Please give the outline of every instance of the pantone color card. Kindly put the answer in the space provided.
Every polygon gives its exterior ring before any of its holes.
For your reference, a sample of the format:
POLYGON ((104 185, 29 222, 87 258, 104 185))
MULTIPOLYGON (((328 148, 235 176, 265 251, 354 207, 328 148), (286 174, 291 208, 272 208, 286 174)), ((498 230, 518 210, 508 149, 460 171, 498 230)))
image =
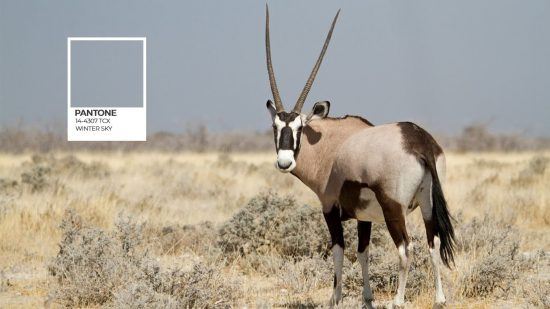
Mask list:
POLYGON ((67 41, 67 77, 68 141, 146 141, 146 37, 69 37, 67 41))

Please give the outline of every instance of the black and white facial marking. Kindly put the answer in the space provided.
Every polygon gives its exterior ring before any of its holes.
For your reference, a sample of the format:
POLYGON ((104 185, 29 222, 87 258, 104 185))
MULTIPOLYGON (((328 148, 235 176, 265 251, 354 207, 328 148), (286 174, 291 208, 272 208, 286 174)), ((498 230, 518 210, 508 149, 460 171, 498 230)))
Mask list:
POLYGON ((274 138, 277 154, 276 168, 282 172, 291 172, 296 166, 296 161, 295 156, 299 152, 301 134, 303 126, 302 118, 300 114, 293 112, 286 112, 282 111, 280 112, 272 113, 274 138))
POLYGON ((267 103, 267 107, 270 112, 272 118, 273 124, 274 140, 277 153, 277 161, 275 165, 278 170, 282 172, 291 172, 296 166, 296 157, 299 151, 302 132, 303 127, 310 121, 314 119, 323 118, 327 116, 330 104, 326 101, 316 103, 311 113, 307 116, 296 112, 277 111, 270 99, 267 103))

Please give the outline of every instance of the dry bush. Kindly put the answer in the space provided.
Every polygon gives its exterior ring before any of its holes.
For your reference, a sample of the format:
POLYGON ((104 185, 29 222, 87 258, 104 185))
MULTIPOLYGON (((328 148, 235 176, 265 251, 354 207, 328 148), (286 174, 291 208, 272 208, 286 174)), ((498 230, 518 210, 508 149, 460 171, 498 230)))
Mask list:
POLYGON ((132 283, 128 284, 114 293, 113 298, 113 303, 108 305, 108 307, 117 308, 180 308, 181 306, 177 299, 170 295, 156 292, 150 285, 140 281, 141 282, 132 283))
MULTIPOLYGON (((330 236, 321 210, 305 205, 299 206, 291 195, 282 197, 272 192, 259 194, 250 200, 247 205, 234 215, 220 227, 218 244, 225 253, 232 253, 248 257, 254 254, 266 254, 274 252, 282 256, 293 258, 300 257, 311 257, 317 254, 325 256, 330 252, 330 236)), ((357 248, 357 234, 354 219, 344 223, 344 230, 346 245, 351 248, 357 248)))
POLYGON ((461 270, 459 281, 461 294, 466 297, 486 297, 491 295, 503 298, 513 287, 520 275, 533 267, 535 262, 535 258, 528 256, 523 256, 519 254, 520 235, 518 230, 514 229, 511 225, 500 222, 488 214, 479 219, 475 219, 465 224, 459 229, 457 241, 457 251, 475 258, 470 259, 466 268, 461 270))
POLYGON ((4 178, 0 178, 0 193, 3 193, 11 190, 17 187, 18 186, 18 182, 15 180, 4 178))
POLYGON ((107 166, 98 162, 86 163, 71 155, 58 158, 52 155, 33 155, 31 161, 22 163, 21 183, 25 185, 32 192, 37 192, 42 191, 53 184, 58 185, 57 180, 61 175, 72 177, 88 178, 93 177, 105 177, 109 175, 109 170, 107 166))
POLYGON ((52 155, 40 155, 36 154, 31 157, 31 161, 23 164, 28 168, 34 168, 38 167, 47 168, 52 174, 59 175, 73 176, 85 178, 92 177, 102 178, 108 176, 110 173, 109 169, 105 164, 98 162, 85 163, 73 155, 69 155, 61 157, 56 157, 52 155))
POLYGON ((549 149, 550 145, 550 141, 547 137, 535 138, 525 136, 522 134, 503 134, 493 133, 489 131, 487 124, 479 123, 475 123, 464 127, 460 135, 455 137, 444 139, 444 144, 445 148, 462 152, 469 151, 510 151, 533 150, 549 149))
POLYGON ((51 295, 56 302, 68 306, 111 305, 115 307, 185 307, 192 308, 221 307, 235 302, 241 297, 237 282, 222 275, 219 268, 205 265, 195 265, 191 271, 183 271, 179 270, 163 271, 142 242, 144 225, 134 223, 127 217, 120 216, 116 223, 116 228, 111 234, 97 228, 84 226, 81 218, 70 210, 65 216, 61 225, 63 236, 58 254, 49 265, 49 272, 59 281, 51 295))
POLYGON ((222 225, 219 231, 219 239, 218 243, 224 252, 245 255, 253 253, 267 254, 272 251, 287 257, 312 256, 317 253, 323 253, 327 251, 328 239, 328 234, 324 225, 321 211, 317 210, 305 205, 297 206, 295 201, 291 196, 281 197, 274 193, 270 192, 255 197, 240 211, 235 214, 229 221, 222 225))
POLYGON ((30 188, 31 192, 36 192, 42 190, 48 186, 48 178, 51 171, 50 167, 42 166, 32 166, 28 171, 21 173, 21 183, 25 184, 30 188))
POLYGON ((238 282, 220 274, 221 269, 217 267, 212 267, 201 264, 196 264, 191 271, 186 272, 180 277, 172 275, 171 278, 178 278, 177 282, 172 279, 169 289, 164 291, 172 294, 177 295, 178 299, 183 307, 192 308, 223 307, 236 303, 242 295, 240 289, 238 282))
POLYGON ((313 255, 315 256, 301 258, 296 261, 290 260, 286 260, 284 264, 274 273, 276 274, 279 287, 286 289, 289 292, 293 294, 309 293, 320 288, 331 286, 333 274, 332 270, 333 268, 332 262, 328 261, 326 258, 319 255, 313 255))
POLYGON ((53 297, 59 302, 68 306, 83 306, 95 304, 104 304, 112 299, 112 291, 130 281, 130 277, 138 277, 144 274, 139 264, 148 261, 146 256, 132 256, 125 252, 115 236, 96 228, 83 227, 82 219, 70 210, 63 220, 60 226, 64 233, 60 246, 59 253, 49 266, 50 274, 57 278, 59 285, 53 292, 53 297), (132 261, 128 264, 127 259, 132 261))
POLYGON ((543 176, 550 161, 548 157, 541 155, 537 155, 531 158, 527 166, 522 170, 520 172, 516 178, 512 179, 512 185, 528 185, 532 183, 538 179, 538 178, 543 176))
POLYGON ((160 254, 176 254, 185 249, 194 252, 195 254, 208 255, 210 251, 215 250, 217 231, 215 226, 210 222, 204 222, 195 225, 173 226, 168 226, 164 227, 159 230, 155 229, 148 233, 152 234, 155 242, 159 247, 160 254))
MULTIPOLYGON (((520 286, 523 298, 527 300, 530 305, 537 308, 550 308, 550 280, 546 279, 541 279, 529 278, 526 282, 522 282, 520 286)), ((550 260, 546 257, 547 261, 550 260)))

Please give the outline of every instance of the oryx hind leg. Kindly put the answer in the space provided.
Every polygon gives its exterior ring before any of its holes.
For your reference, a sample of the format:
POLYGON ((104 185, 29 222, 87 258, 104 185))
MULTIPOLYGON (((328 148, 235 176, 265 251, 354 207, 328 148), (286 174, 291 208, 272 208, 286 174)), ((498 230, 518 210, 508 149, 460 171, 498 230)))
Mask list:
POLYGON ((406 284, 412 256, 411 257, 412 250, 410 240, 407 232, 403 205, 394 199, 381 188, 375 188, 376 197, 382 208, 386 224, 391 237, 398 250, 399 258, 399 270, 398 289, 393 302, 394 307, 400 307, 404 305, 404 299, 406 284))
MULTIPOLYGON (((435 218, 433 218, 432 185, 432 178, 430 173, 426 173, 424 177, 418 192, 415 198, 419 203, 425 227, 430 256, 430 259, 434 275, 435 295, 434 308, 442 307, 445 304, 446 300, 443 290, 441 276, 440 242, 439 238, 436 234, 437 227, 436 226, 435 218)), ((444 168, 440 169, 438 165, 438 173, 444 175, 444 168)))

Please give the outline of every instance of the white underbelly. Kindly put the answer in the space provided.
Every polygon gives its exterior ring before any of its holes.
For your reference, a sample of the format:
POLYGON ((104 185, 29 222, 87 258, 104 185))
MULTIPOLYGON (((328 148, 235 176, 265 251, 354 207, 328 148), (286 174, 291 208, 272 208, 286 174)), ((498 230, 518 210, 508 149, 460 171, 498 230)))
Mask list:
POLYGON ((368 221, 380 223, 384 223, 384 218, 381 206, 379 204, 373 191, 368 188, 362 188, 359 199, 361 200, 360 205, 366 205, 366 207, 359 207, 355 211, 355 216, 357 220, 364 221, 368 221))

